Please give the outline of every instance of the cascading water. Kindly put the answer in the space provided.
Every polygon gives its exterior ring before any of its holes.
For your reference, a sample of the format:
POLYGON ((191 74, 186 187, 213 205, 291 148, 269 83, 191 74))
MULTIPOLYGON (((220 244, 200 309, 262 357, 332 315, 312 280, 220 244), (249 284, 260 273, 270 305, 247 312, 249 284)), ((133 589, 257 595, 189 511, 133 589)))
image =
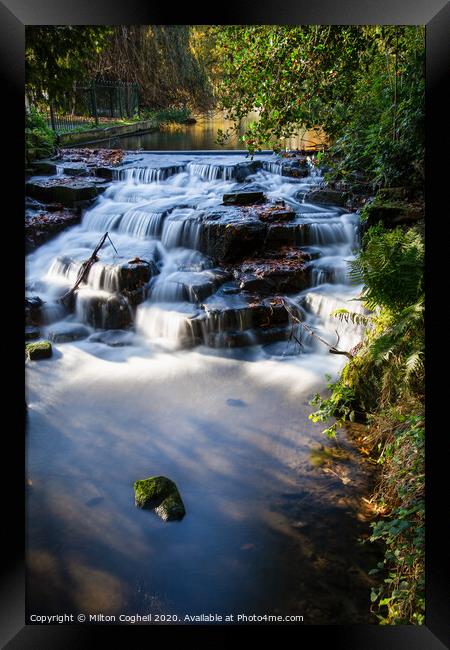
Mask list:
MULTIPOLYGON (((237 162, 220 164, 195 159, 182 163, 175 161, 158 168, 152 159, 147 167, 130 167, 117 173, 119 180, 111 184, 104 194, 84 216, 81 225, 64 234, 29 257, 29 285, 43 290, 50 321, 62 315, 56 299, 75 281, 82 261, 88 257, 87 250, 94 247, 99 234, 108 231, 114 240, 121 259, 117 259, 110 247, 100 253, 103 259, 92 267, 86 283, 80 287, 75 314, 66 318, 80 319, 89 325, 109 324, 104 316, 109 297, 119 293, 118 264, 138 254, 158 266, 159 275, 152 277, 145 290, 149 304, 138 305, 135 321, 137 331, 149 339, 161 343, 167 336, 171 346, 178 331, 180 345, 184 345, 192 332, 191 315, 183 317, 184 311, 166 305, 189 302, 195 305, 201 326, 190 339, 217 347, 227 346, 226 331, 246 333, 240 337, 241 345, 255 344, 253 316, 244 297, 244 305, 235 308, 236 298, 221 293, 220 282, 210 280, 205 271, 212 263, 201 252, 204 229, 202 221, 205 214, 221 204, 222 195, 238 187, 234 179, 237 162), (212 310, 209 303, 200 309, 200 302, 218 290, 217 299, 222 305, 222 309, 212 310), (91 303, 101 304, 102 317, 92 317, 91 303), (75 246, 71 249, 74 233, 78 234, 75 246), (42 275, 45 257, 50 262, 42 275), (147 319, 154 319, 155 323, 147 324, 147 319), (174 322, 173 328, 168 324, 172 318, 174 322)), ((269 200, 284 200, 297 214, 292 226, 297 244, 314 248, 319 253, 309 264, 311 287, 326 287, 332 296, 335 285, 347 285, 347 264, 357 243, 357 216, 332 207, 315 206, 304 202, 303 195, 317 183, 318 173, 314 166, 310 164, 311 175, 298 179, 282 177, 282 165, 269 160, 263 160, 263 169, 252 176, 253 181, 263 189, 269 200)), ((128 300, 127 296, 120 295, 121 302, 128 300)), ((310 311, 316 309, 311 302, 310 311)))
MULTIPOLYGON (((296 212, 293 221, 273 226, 271 242, 285 228, 309 255, 306 271, 309 283, 303 291, 259 295, 243 290, 228 264, 217 265, 205 253, 215 231, 204 232, 206 218, 221 208, 223 194, 242 188, 235 178, 235 164, 245 162, 244 156, 165 156, 159 171, 158 156, 139 155, 138 168, 130 167, 114 181, 75 225, 34 251, 27 258, 27 292, 44 300, 42 335, 53 339, 54 358, 27 365, 28 473, 33 484, 27 521, 30 612, 99 611, 108 613, 165 612, 181 616, 203 612, 304 613, 298 603, 307 603, 315 613, 310 622, 366 622, 365 560, 354 542, 360 535, 357 518, 348 516, 351 485, 310 466, 310 451, 323 442, 321 427, 308 421, 308 399, 325 385, 324 373, 337 374, 346 357, 332 354, 298 322, 303 322, 331 344, 348 351, 361 338, 361 329, 329 316, 342 306, 356 312, 359 287, 349 285, 345 266, 357 244, 357 216, 335 207, 308 204, 302 197, 321 180, 316 171, 303 178, 286 178, 268 156, 265 167, 245 180, 263 190, 269 201, 282 200, 296 212), (166 475, 176 481, 186 506, 186 518, 174 526, 134 507, 133 482, 151 475, 166 475), (85 282, 78 287, 75 305, 63 306, 58 300, 75 282, 83 262, 88 259, 106 230, 115 246, 107 239, 85 282), (327 609, 331 592, 341 614, 331 620, 327 609), (81 334, 85 337, 74 341, 70 328, 81 334), (355 598, 361 599, 360 613, 355 614, 355 598), (339 499, 345 501, 345 518, 339 499)), ((349 460, 346 471, 356 473, 361 486, 359 470, 349 460)), ((225 232, 232 235, 239 216, 225 232)))

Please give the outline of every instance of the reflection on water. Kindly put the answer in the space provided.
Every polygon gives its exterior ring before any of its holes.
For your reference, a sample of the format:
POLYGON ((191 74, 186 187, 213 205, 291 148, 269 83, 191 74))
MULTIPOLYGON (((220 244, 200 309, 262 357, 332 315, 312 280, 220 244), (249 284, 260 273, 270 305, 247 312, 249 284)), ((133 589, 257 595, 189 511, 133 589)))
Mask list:
POLYGON ((361 496, 367 492, 367 477, 355 455, 345 463, 350 480, 347 484, 331 473, 325 473, 311 462, 311 450, 324 440, 319 428, 307 419, 307 401, 331 366, 324 354, 285 364, 272 360, 245 361, 191 351, 174 354, 155 353, 146 348, 134 347, 104 351, 104 346, 83 342, 62 346, 62 359, 41 362, 29 367, 27 402, 29 406, 28 475, 32 482, 28 496, 28 521, 29 611, 46 614, 61 612, 147 613, 198 614, 205 612, 303 614, 306 623, 367 622, 369 583, 364 573, 374 562, 356 542, 365 527, 356 520, 361 496), (134 507, 133 481, 155 474, 167 475, 177 482, 188 513, 181 522, 166 525, 155 514, 134 507))
MULTIPOLYGON (((136 150, 140 149, 149 151, 172 150, 223 150, 246 149, 245 145, 240 139, 248 123, 255 120, 257 114, 252 114, 244 120, 238 134, 233 133, 224 145, 220 145, 216 141, 218 129, 225 131, 232 126, 232 122, 225 119, 223 115, 219 113, 202 115, 196 117, 197 123, 190 125, 177 125, 172 129, 151 133, 115 138, 94 144, 95 146, 106 147, 119 147, 125 150, 136 150)), ((309 131, 302 129, 299 134, 284 141, 285 149, 307 149, 324 143, 324 136, 318 131, 309 131)))

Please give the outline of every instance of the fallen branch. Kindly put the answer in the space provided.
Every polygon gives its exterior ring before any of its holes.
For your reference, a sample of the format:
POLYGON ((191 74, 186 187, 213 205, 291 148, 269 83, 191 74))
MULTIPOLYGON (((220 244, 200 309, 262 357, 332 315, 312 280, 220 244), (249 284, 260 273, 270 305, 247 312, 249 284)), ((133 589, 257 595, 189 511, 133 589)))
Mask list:
MULTIPOLYGON (((283 300, 284 307, 293 321, 294 321, 306 330, 310 334, 321 342, 329 348, 329 353, 344 355, 348 358, 352 360, 353 356, 350 352, 339 350, 328 342, 322 338, 307 325, 298 318, 292 311, 288 306, 285 300, 283 300)), ((296 337, 292 334, 296 341, 301 344, 296 337)), ((338 339, 339 341, 339 334, 338 339)))
POLYGON ((76 281, 72 288, 66 292, 63 296, 59 298, 59 301, 63 303, 68 299, 72 297, 80 284, 84 281, 87 277, 92 266, 98 259, 97 254, 105 242, 107 238, 108 238, 112 245, 112 243, 109 236, 107 231, 102 237, 100 241, 89 258, 89 259, 83 262, 79 270, 76 281))

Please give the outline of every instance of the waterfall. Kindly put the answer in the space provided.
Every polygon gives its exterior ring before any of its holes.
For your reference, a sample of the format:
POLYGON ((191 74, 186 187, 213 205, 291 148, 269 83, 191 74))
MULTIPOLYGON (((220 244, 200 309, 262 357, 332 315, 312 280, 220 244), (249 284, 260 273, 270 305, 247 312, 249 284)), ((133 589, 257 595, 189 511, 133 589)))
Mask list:
POLYGON ((173 175, 180 173, 186 168, 183 164, 174 166, 158 168, 144 167, 135 167, 118 170, 115 175, 117 180, 125 181, 128 184, 139 184, 158 183, 173 175))
POLYGON ((233 166, 218 165, 203 163, 190 162, 187 166, 188 172, 192 175, 201 177, 203 180, 212 181, 220 179, 225 180, 232 180, 235 176, 235 171, 233 166))
MULTIPOLYGON (((258 294, 242 292, 230 279, 230 272, 213 268, 213 261, 203 254, 211 229, 203 230, 203 223, 214 210, 221 208, 223 194, 236 188, 235 169, 243 157, 211 160, 195 157, 182 161, 166 156, 162 165, 132 166, 116 171, 116 179, 90 209, 86 211, 79 226, 63 234, 30 256, 30 285, 37 288, 44 301, 44 322, 51 322, 68 316, 55 300, 76 281, 82 262, 88 258, 102 233, 109 232, 114 242, 114 249, 109 244, 103 248, 77 295, 75 313, 68 317, 101 329, 133 328, 149 342, 167 342, 170 347, 187 347, 200 344, 215 348, 285 343, 293 326, 280 303, 260 300, 258 294), (139 291, 130 294, 126 284, 121 284, 124 260, 143 259, 155 269, 149 282, 138 283, 139 291)), ((336 328, 346 343, 362 335, 362 331, 340 323, 329 315, 355 291, 349 283, 347 265, 358 245, 358 217, 333 206, 327 207, 301 203, 298 199, 320 176, 320 172, 309 162, 311 176, 296 179, 282 177, 282 163, 265 158, 262 171, 256 173, 255 180, 271 201, 284 200, 297 214, 292 222, 270 224, 267 229, 270 246, 279 247, 285 241, 301 247, 313 247, 314 257, 307 264, 310 289, 288 299, 305 319, 334 339, 336 328)), ((303 342, 303 350, 324 352, 295 325, 303 342)))
POLYGON ((199 218, 194 210, 186 209, 179 209, 173 211, 164 223, 161 239, 163 246, 169 249, 177 247, 183 247, 193 249, 197 249, 201 232, 201 223, 199 218))
POLYGON ((263 169, 273 174, 280 175, 282 175, 283 167, 281 163, 278 163, 270 161, 263 161, 262 166, 263 164, 263 169))

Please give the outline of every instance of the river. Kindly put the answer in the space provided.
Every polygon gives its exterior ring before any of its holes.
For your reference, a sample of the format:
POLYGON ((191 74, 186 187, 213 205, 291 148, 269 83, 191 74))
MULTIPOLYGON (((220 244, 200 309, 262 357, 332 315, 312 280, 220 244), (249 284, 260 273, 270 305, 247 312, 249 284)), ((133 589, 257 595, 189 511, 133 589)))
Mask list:
MULTIPOLYGON (((242 120, 238 132, 230 131, 230 137, 222 144, 217 143, 217 133, 219 129, 225 132, 232 129, 233 123, 220 112, 213 112, 197 115, 195 124, 171 124, 155 132, 127 136, 123 136, 92 143, 88 146, 110 148, 118 147, 127 150, 162 151, 203 150, 232 151, 238 149, 244 150, 245 146, 241 140, 246 127, 252 122, 257 120, 257 113, 251 113, 242 120)), ((300 129, 299 133, 283 141, 283 146, 291 150, 308 149, 323 145, 324 141, 324 134, 319 130, 300 129)))
MULTIPOLYGON (((27 363, 27 518, 28 612, 48 614, 65 612, 170 615, 183 623, 185 614, 303 615, 305 624, 369 623, 369 569, 374 567, 373 553, 357 542, 368 527, 361 505, 372 479, 351 442, 343 433, 338 442, 342 460, 336 464, 325 463, 328 443, 321 432, 323 426, 309 421, 311 395, 325 387, 325 374, 336 376, 345 361, 309 337, 301 347, 294 339, 260 342, 248 317, 250 306, 198 248, 202 214, 221 206, 223 194, 237 188, 232 169, 246 158, 239 154, 206 156, 180 153, 139 155, 83 216, 82 221, 27 256, 27 292, 45 299, 45 335, 83 326, 87 334, 82 340, 54 343, 53 359, 27 363), (152 262, 159 271, 148 283, 146 300, 137 306, 131 326, 105 333, 108 323, 93 324, 91 306, 116 295, 115 264, 138 257, 152 262), (134 507, 133 482, 151 475, 165 475, 176 481, 187 511, 182 521, 164 523, 152 512, 134 507), (56 300, 72 285, 82 260, 87 259, 106 229, 113 240, 99 254, 101 264, 109 270, 102 274, 91 270, 88 284, 80 289, 74 314, 66 314, 56 300), (225 318, 209 316, 218 304, 232 318, 234 332, 245 335, 238 347, 230 346, 225 318), (190 341, 191 321, 201 311, 202 333, 190 341), (201 286, 207 317, 194 296, 201 286)), ((260 157, 268 163, 251 178, 271 199, 282 199, 296 211, 295 224, 307 225, 307 245, 312 251, 311 286, 288 297, 293 308, 302 309, 307 323, 334 343, 338 329, 341 349, 348 349, 360 340, 361 332, 329 316, 334 309, 345 306, 353 310, 359 289, 349 284, 345 265, 358 245, 358 216, 336 207, 307 204, 301 194, 322 181, 315 171, 305 178, 287 178, 277 173, 268 156, 260 157)))

